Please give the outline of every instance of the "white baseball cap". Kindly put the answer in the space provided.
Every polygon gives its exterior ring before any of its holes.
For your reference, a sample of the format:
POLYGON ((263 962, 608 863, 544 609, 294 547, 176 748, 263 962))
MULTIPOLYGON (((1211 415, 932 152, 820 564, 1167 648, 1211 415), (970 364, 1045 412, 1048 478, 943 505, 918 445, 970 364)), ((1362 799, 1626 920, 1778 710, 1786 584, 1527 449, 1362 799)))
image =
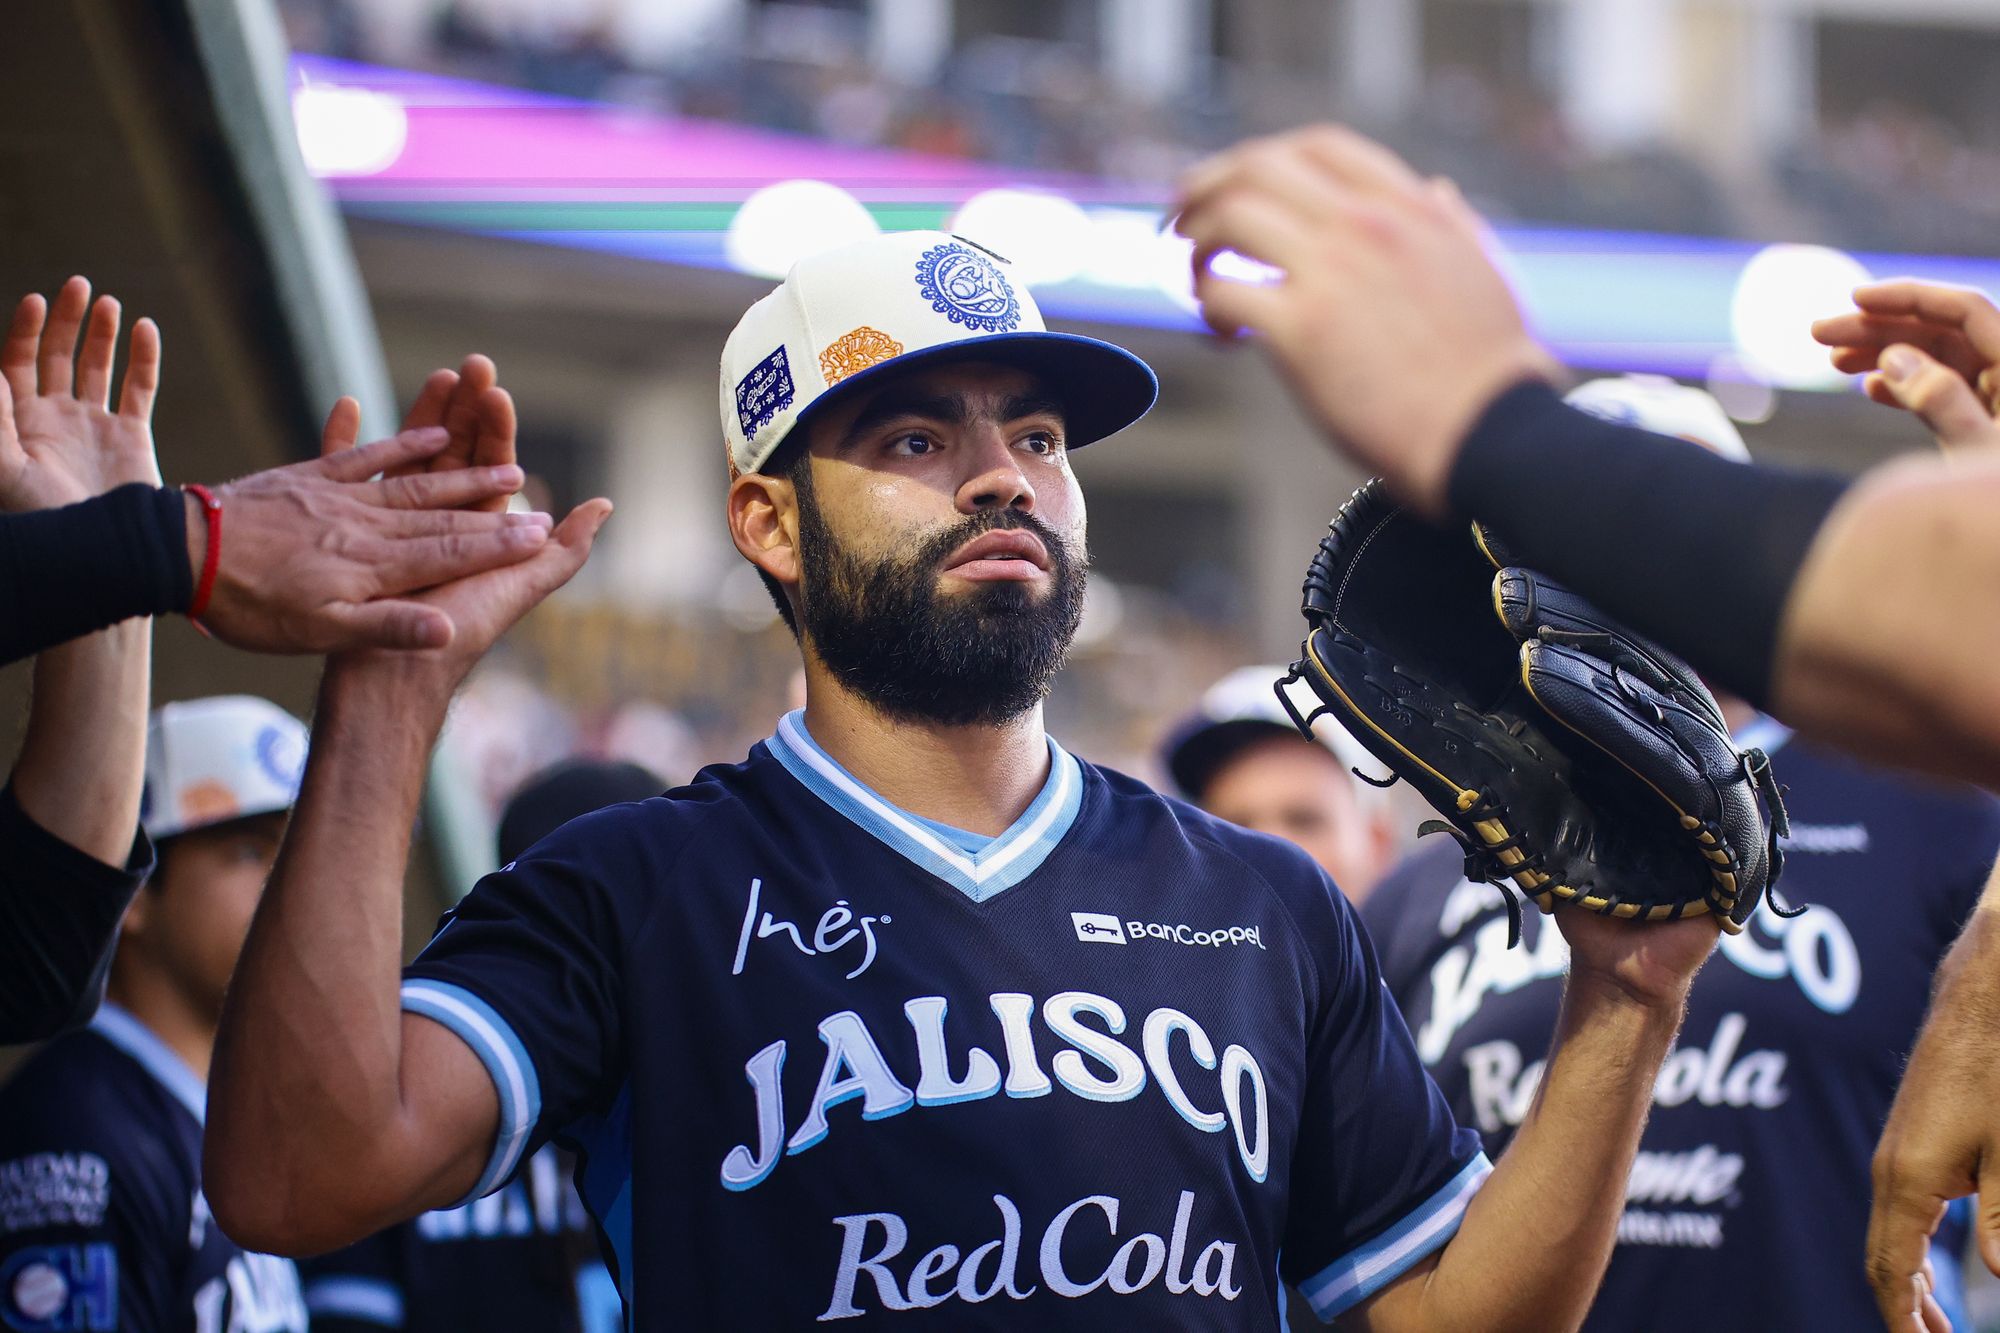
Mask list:
POLYGON ((1098 339, 1048 331, 1032 295, 1011 275, 1008 261, 970 242, 932 230, 881 234, 798 261, 780 286, 751 306, 728 337, 721 360, 720 409, 732 475, 758 470, 768 463, 803 418, 888 372, 955 358, 986 359, 1023 367, 1044 378, 1064 401, 1070 448, 1087 444, 1126 427, 1144 415, 1157 397, 1157 378, 1144 361, 1124 349, 1098 339))
POLYGON ((226 695, 168 704, 154 710, 149 723, 141 823, 148 836, 156 841, 232 820, 287 810, 295 803, 305 765, 309 733, 304 723, 265 699, 246 695, 226 695))
POLYGON ((1634 426, 1658 434, 1685 439, 1733 461, 1749 462, 1750 452, 1733 420, 1713 395, 1662 375, 1631 374, 1588 381, 1572 390, 1564 399, 1572 406, 1614 423, 1634 426))
MULTIPOLYGON (((1280 665, 1242 667, 1222 677, 1204 693, 1195 711, 1174 728, 1162 746, 1162 758, 1178 789, 1193 801, 1222 767, 1251 743, 1279 735, 1303 738, 1277 698, 1274 686, 1288 671, 1280 665)), ((1342 727, 1328 722, 1314 727, 1313 739, 1331 752, 1344 768, 1374 771, 1383 766, 1342 727)), ((1379 788, 1356 785, 1364 806, 1371 806, 1383 795, 1379 788)), ((1304 714, 1313 704, 1300 708, 1304 714)))

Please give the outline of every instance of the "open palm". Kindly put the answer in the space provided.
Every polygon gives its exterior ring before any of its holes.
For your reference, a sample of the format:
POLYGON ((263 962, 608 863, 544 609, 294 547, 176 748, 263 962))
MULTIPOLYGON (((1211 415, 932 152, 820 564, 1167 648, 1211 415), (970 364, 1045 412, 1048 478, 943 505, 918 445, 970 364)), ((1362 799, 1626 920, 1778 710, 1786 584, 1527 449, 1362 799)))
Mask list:
POLYGON ((91 310, 89 282, 77 276, 66 283, 50 306, 37 294, 22 299, 0 350, 0 510, 18 512, 80 502, 129 482, 160 484, 150 422, 160 367, 160 337, 151 320, 140 320, 132 332, 125 379, 117 411, 110 409, 110 392, 121 310, 114 298, 104 297, 91 310), (78 334, 83 333, 81 356, 77 355, 78 334))

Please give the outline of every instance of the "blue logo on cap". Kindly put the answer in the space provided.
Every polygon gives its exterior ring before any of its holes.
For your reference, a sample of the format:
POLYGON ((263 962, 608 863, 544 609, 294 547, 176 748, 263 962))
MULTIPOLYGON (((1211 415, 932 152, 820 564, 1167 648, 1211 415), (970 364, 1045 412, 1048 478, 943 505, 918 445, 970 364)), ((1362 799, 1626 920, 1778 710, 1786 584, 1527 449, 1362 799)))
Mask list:
POLYGON ((746 440, 754 439, 758 431, 771 423, 777 414, 792 404, 796 395, 785 348, 781 345, 758 364, 736 386, 735 399, 741 427, 746 440))
POLYGON ((266 776, 276 785, 296 795, 303 775, 306 755, 295 734, 272 724, 261 729, 254 741, 254 751, 257 764, 266 776))
POLYGON ((925 251, 917 262, 916 281, 923 296, 950 321, 981 332, 1006 332, 1014 330, 1020 322, 1020 305, 1011 285, 995 264, 963 245, 947 242, 925 251))

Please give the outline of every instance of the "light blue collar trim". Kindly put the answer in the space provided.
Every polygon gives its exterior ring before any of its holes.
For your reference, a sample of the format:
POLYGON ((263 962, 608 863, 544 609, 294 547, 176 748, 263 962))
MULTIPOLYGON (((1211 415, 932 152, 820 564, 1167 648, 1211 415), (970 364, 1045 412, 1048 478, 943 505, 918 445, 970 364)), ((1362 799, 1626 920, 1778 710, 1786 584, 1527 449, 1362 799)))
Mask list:
POLYGON ((171 1095, 185 1105, 198 1122, 205 1122, 206 1085, 185 1061, 130 1013, 107 1000, 89 1025, 92 1030, 136 1061, 171 1095))
POLYGON ((982 902, 1025 879, 1045 861, 1073 825, 1080 808, 1083 783, 1081 765, 1050 737, 1051 772, 1041 791, 1013 825, 978 852, 968 852, 926 826, 926 821, 891 804, 851 775, 811 740, 800 709, 784 716, 767 744, 774 757, 797 779, 824 802, 921 869, 952 885, 976 902, 982 902))
POLYGON ((1735 733, 1732 739, 1739 751, 1754 748, 1760 749, 1768 756, 1774 755, 1794 734, 1792 729, 1770 716, 1760 713, 1735 733))

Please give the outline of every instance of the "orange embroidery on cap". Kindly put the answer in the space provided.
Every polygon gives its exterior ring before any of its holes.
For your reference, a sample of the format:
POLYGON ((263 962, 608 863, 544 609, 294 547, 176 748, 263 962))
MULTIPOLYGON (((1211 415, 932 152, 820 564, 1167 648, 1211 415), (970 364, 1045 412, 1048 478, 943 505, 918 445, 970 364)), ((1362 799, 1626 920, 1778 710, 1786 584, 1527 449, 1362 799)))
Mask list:
POLYGON ((187 824, 202 824, 216 822, 232 817, 241 808, 235 793, 222 782, 211 779, 203 779, 191 784, 180 792, 179 803, 182 821, 187 824))
POLYGON ((869 326, 859 326, 838 338, 820 353, 819 361, 825 381, 830 386, 852 375, 903 353, 904 345, 882 332, 869 326))

